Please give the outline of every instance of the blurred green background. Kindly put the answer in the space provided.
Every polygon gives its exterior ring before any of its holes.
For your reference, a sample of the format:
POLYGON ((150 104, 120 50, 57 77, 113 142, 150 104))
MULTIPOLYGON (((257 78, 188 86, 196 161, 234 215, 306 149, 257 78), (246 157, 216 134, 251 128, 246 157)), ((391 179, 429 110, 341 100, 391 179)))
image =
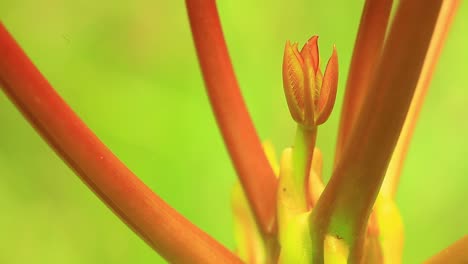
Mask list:
MULTIPOLYGON (((99 137, 147 184, 164 199, 194 223, 231 249, 235 247, 232 232, 232 217, 230 207, 230 191, 236 177, 211 112, 196 59, 183 1, 131 1, 1 0, 0 5, 0 18, 50 82, 99 137)), ((163 259, 156 254, 102 204, 40 138, 0 91, 0 263, 164 263, 163 259)), ((397 200, 405 223, 404 263, 419 263, 468 232, 468 142, 465 138, 468 134, 468 73, 468 29, 468 6, 463 3, 450 34, 432 83, 411 147, 402 178, 397 200)), ((329 177, 344 86, 363 1, 314 1, 228 0, 218 2, 219 10, 234 66, 246 101, 261 138, 272 140, 278 153, 293 142, 294 125, 289 115, 282 90, 281 67, 284 44, 287 39, 303 43, 313 34, 319 34, 322 60, 328 58, 335 42, 339 55, 341 76, 336 108, 330 120, 320 128, 318 144, 325 156, 325 175, 329 177)))

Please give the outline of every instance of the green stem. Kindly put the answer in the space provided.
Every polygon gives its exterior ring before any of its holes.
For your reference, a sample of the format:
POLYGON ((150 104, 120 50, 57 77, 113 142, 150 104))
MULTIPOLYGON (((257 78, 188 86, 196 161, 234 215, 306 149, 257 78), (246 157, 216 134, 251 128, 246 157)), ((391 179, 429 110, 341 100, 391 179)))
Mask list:
POLYGON ((299 208, 304 209, 304 212, 308 210, 308 204, 310 204, 310 201, 308 201, 307 184, 309 176, 310 169, 312 162, 316 139, 317 133, 317 127, 307 128, 299 124, 296 131, 295 142, 292 155, 293 173, 293 180, 295 199, 298 204, 299 208))

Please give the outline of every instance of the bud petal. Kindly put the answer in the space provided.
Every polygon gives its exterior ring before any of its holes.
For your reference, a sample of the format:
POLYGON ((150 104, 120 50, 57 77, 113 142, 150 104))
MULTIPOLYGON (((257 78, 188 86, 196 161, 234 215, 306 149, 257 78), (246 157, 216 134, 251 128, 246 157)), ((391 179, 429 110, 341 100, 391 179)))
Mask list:
POLYGON ((303 47, 299 53, 296 43, 291 45, 289 41, 286 44, 283 61, 283 85, 288 105, 291 115, 296 122, 307 128, 313 128, 325 122, 328 118, 332 110, 336 95, 338 72, 338 61, 335 46, 326 68, 325 75, 323 75, 319 67, 318 36, 313 36, 303 47))
POLYGON ((334 46, 332 54, 327 64, 324 76, 323 77, 322 86, 320 90, 320 94, 317 106, 316 107, 318 113, 316 121, 316 125, 320 125, 326 121, 330 115, 333 108, 336 96, 337 87, 338 81, 338 61, 336 49, 334 46))
POLYGON ((300 53, 304 60, 304 63, 308 69, 309 67, 314 73, 318 71, 319 63, 319 59, 318 40, 318 36, 312 36, 307 42, 302 49, 300 53))
POLYGON ((303 61, 299 53, 297 48, 297 44, 291 45, 289 41, 286 43, 284 55, 282 71, 283 75, 283 85, 286 98, 291 115, 296 122, 302 123, 304 119, 304 74, 302 69, 303 61))
POLYGON ((318 88, 321 87, 316 85, 316 75, 318 68, 319 57, 318 50, 318 36, 313 36, 303 47, 300 54, 304 62, 303 69, 305 77, 304 88, 304 120, 303 125, 308 126, 315 126, 315 100, 318 96, 318 88))

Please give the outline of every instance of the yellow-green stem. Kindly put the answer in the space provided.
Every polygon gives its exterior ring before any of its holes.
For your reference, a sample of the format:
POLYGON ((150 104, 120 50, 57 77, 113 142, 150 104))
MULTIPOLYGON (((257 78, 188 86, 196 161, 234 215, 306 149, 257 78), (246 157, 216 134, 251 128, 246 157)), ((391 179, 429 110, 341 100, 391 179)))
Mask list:
POLYGON ((309 173, 313 157, 313 153, 315 145, 317 133, 317 127, 308 128, 298 124, 296 132, 295 142, 292 155, 293 173, 294 194, 299 207, 304 210, 304 212, 308 210, 308 204, 311 204, 307 200, 307 185, 309 173))

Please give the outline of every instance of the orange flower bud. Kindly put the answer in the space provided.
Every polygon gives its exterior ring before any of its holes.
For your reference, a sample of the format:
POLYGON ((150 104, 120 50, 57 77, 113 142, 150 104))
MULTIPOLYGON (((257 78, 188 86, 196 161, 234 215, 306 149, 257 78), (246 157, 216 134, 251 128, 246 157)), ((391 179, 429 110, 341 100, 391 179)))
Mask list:
POLYGON ((309 127, 317 126, 325 122, 328 118, 333 108, 336 95, 338 76, 338 61, 335 47, 325 70, 325 75, 322 75, 319 65, 318 36, 313 36, 304 46, 300 52, 298 50, 298 43, 292 44, 288 41, 286 44, 283 62, 283 85, 289 109, 294 120, 300 124, 309 127))

